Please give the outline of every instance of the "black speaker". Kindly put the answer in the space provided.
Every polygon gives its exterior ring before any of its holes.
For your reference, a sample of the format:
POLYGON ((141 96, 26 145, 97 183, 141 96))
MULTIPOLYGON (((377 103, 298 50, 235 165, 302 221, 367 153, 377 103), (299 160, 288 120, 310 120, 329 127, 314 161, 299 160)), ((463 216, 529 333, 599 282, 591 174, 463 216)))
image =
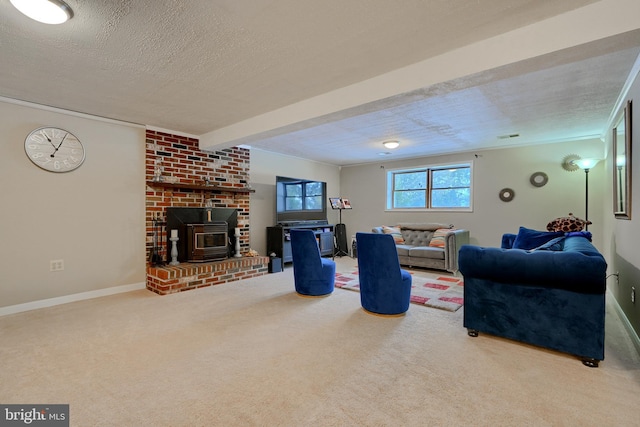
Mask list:
POLYGON ((335 226, 335 233, 337 250, 335 254, 337 256, 341 256, 348 255, 348 248, 346 232, 346 228, 345 224, 340 223, 335 226))

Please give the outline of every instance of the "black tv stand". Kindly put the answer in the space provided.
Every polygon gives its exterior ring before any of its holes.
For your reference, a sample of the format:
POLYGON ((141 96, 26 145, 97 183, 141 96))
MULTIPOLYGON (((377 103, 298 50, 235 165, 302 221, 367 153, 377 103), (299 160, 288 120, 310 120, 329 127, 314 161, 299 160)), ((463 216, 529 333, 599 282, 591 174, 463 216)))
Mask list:
POLYGON ((292 228, 303 227, 303 228, 307 227, 320 226, 328 226, 328 220, 298 220, 296 221, 283 221, 278 223, 277 226, 292 228))
POLYGON ((271 227, 267 227, 267 255, 269 256, 273 253, 277 257, 281 258, 284 264, 292 262, 292 256, 290 236, 289 232, 292 228, 299 229, 311 229, 314 233, 318 242, 320 252, 322 256, 334 256, 334 225, 330 224, 325 220, 314 220, 310 221, 290 221, 282 222, 275 226, 271 227))

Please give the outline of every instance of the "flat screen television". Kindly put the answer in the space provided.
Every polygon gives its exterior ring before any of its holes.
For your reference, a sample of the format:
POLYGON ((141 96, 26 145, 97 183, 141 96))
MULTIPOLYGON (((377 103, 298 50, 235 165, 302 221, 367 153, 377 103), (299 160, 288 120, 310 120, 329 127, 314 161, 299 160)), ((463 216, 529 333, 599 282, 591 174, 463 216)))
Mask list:
POLYGON ((276 176, 276 220, 278 224, 289 223, 327 221, 327 208, 326 183, 321 181, 276 176))

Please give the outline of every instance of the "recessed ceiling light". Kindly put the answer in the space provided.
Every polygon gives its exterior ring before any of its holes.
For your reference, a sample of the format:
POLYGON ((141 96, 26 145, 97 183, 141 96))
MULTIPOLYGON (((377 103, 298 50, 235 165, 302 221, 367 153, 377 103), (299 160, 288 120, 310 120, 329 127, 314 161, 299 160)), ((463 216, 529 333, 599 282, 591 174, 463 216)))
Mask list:
POLYGON ((73 17, 73 11, 63 0, 10 0, 14 7, 30 18, 42 23, 51 24, 60 24, 65 22, 73 17))
POLYGON ((398 147, 400 145, 398 141, 396 140, 389 140, 391 141, 387 141, 383 142, 383 145, 388 149, 394 149, 398 147))

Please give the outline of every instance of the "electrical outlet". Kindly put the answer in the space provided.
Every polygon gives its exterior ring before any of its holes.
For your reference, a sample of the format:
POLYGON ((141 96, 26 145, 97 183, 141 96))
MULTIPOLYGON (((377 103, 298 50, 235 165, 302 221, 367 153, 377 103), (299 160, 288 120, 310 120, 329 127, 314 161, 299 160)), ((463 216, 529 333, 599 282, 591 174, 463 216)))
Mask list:
POLYGON ((50 270, 51 272, 62 271, 64 270, 64 260, 60 259, 58 260, 50 260, 50 270))
POLYGON ((635 287, 631 287, 631 301, 634 305, 635 303, 635 287))

